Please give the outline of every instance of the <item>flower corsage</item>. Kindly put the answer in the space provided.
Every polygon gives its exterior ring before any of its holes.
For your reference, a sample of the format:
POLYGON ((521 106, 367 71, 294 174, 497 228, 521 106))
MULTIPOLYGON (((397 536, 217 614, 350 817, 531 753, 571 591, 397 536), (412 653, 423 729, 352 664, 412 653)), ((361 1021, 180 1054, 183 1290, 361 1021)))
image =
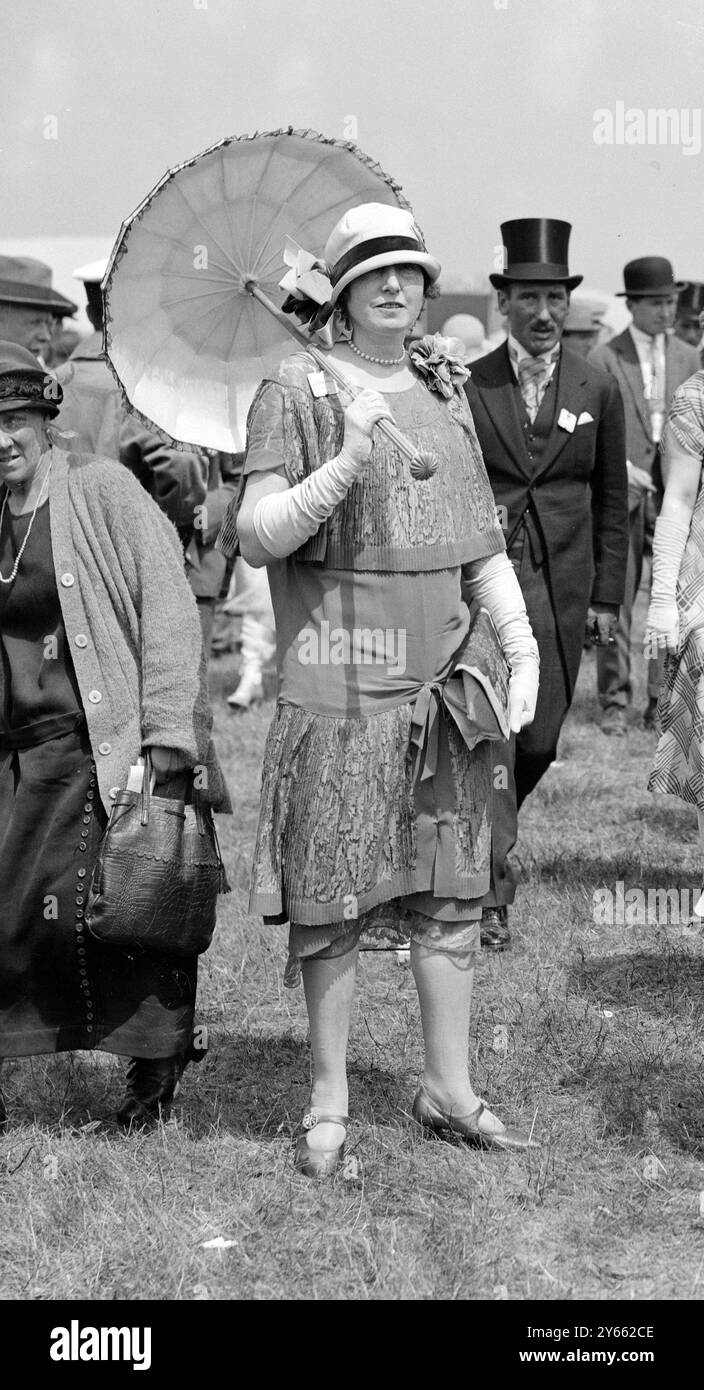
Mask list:
POLYGON ((411 344, 409 351, 409 359, 415 368, 425 379, 425 383, 429 389, 438 393, 446 399, 452 399, 456 389, 461 389, 470 374, 464 364, 464 346, 458 337, 444 337, 439 334, 429 334, 411 344))

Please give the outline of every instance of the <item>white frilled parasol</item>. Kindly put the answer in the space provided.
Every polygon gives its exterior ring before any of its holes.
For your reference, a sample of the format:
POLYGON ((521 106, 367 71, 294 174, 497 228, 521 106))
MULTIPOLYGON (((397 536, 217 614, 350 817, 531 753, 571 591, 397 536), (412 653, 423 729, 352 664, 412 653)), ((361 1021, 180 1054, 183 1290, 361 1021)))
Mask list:
MULTIPOLYGON (((371 201, 410 207, 399 186, 354 145, 291 129, 227 138, 167 173, 120 228, 103 283, 106 313, 105 344, 109 362, 132 408, 150 424, 155 423, 173 442, 235 452, 243 450, 246 413, 258 384, 290 352, 292 335, 313 351, 310 334, 297 327, 280 308, 285 296, 279 282, 301 248, 320 257, 331 229, 347 209, 371 201)), ((319 360, 351 398, 357 392, 320 352, 319 360)), ((393 426, 382 420, 378 427, 394 437, 410 458, 418 455, 393 426)))

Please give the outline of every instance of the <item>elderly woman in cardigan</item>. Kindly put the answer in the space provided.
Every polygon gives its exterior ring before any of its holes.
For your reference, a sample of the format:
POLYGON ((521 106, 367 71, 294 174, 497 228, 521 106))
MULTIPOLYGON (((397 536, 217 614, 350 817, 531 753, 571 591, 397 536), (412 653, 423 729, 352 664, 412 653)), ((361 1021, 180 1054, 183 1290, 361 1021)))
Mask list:
MULTIPOLYGON (((468 1031, 474 965, 480 945, 481 897, 488 887, 493 763, 488 742, 475 743, 460 704, 464 677, 452 676, 469 634, 471 598, 489 610, 512 666, 510 690, 511 728, 531 720, 537 691, 538 659, 522 597, 509 561, 462 385, 467 375, 450 342, 433 338, 404 346, 441 267, 427 252, 410 211, 369 203, 347 212, 329 235, 325 256, 334 310, 329 358, 361 392, 346 408, 331 377, 304 351, 295 353, 260 387, 249 416, 244 490, 236 528, 245 561, 268 569, 277 629, 280 695, 265 755, 262 803, 250 910, 290 924, 288 982, 302 975, 309 1017, 313 1067, 312 1094, 296 1143, 295 1164, 308 1177, 327 1176, 340 1165, 348 1126, 346 1056, 359 945, 411 941, 411 962, 418 992, 425 1047, 425 1069, 412 1112, 426 1131, 453 1133, 471 1144, 524 1150, 535 1142, 522 1129, 506 1126, 475 1094, 468 1071, 468 1031), (392 418, 425 458, 414 477, 407 457, 374 426, 392 418)), ((299 293, 298 315, 313 327, 322 317, 299 293)), ((225 524, 220 543, 227 548, 234 529, 225 524)))
POLYGON ((88 455, 70 454, 52 444, 47 429, 60 404, 61 389, 24 348, 0 342, 0 936, 0 1059, 95 1047, 127 1057, 127 1093, 116 1118, 125 1126, 152 1120, 167 1108, 192 1050, 197 959, 147 953, 140 955, 95 941, 83 927, 86 890, 114 796, 143 750, 150 750, 159 795, 175 794, 188 769, 201 764, 213 809, 231 809, 210 740, 211 717, 205 689, 200 627, 175 530, 122 466, 88 455))

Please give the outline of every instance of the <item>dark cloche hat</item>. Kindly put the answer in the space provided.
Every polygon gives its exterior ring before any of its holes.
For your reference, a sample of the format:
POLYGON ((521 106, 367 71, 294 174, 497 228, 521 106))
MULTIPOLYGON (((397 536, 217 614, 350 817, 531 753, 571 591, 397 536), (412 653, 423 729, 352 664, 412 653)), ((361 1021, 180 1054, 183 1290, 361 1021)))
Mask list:
POLYGON ((52 272, 49 266, 35 258, 0 255, 0 302, 33 308, 45 308, 58 317, 73 316, 77 311, 77 305, 52 288, 52 272))
POLYGON ((696 321, 704 310, 704 283, 700 282, 688 281, 684 286, 679 295, 677 307, 677 318, 690 318, 696 321))
POLYGON ((50 415, 57 415, 63 396, 62 388, 53 374, 40 366, 36 358, 27 349, 8 341, 0 341, 0 413, 25 408, 39 409, 50 415))
POLYGON ((570 275, 568 264, 568 245, 572 224, 561 220, 549 218, 519 218, 501 224, 505 263, 503 273, 490 273, 489 280, 495 288, 504 288, 513 283, 530 282, 561 283, 571 290, 582 282, 582 275, 570 275))
POLYGON ((684 288, 685 282, 675 282, 674 273, 670 260, 657 256, 647 256, 629 262, 624 268, 623 273, 625 290, 617 292, 617 297, 635 298, 671 294, 684 288))

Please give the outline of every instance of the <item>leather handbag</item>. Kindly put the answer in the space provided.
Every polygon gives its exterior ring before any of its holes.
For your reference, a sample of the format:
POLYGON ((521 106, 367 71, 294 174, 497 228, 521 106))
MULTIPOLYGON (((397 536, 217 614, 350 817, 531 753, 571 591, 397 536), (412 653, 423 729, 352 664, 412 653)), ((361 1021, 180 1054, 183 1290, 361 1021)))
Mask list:
POLYGON ((210 806, 193 782, 192 803, 151 795, 152 763, 147 749, 141 791, 121 790, 117 793, 90 882, 84 921, 93 937, 102 943, 147 951, 189 956, 206 951, 214 933, 218 893, 230 891, 221 857, 210 806))

